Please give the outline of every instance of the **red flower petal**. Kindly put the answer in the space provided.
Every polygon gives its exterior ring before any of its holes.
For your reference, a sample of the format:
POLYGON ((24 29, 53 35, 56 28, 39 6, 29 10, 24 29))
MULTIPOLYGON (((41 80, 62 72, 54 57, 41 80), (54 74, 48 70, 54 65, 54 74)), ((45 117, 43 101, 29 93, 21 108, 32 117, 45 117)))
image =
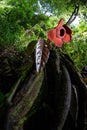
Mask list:
POLYGON ((55 46, 62 47, 63 43, 62 39, 58 38, 55 37, 54 40, 55 46))
POLYGON ((55 46, 62 47, 64 41, 65 42, 70 42, 71 40, 72 31, 71 30, 67 25, 63 25, 63 20, 64 22, 63 18, 61 19, 60 20, 57 26, 53 29, 49 31, 48 31, 47 35, 49 40, 54 42, 55 44, 55 46))
POLYGON ((64 19, 62 18, 61 17, 60 21, 59 21, 57 26, 55 27, 57 28, 61 27, 63 25, 64 19))
POLYGON ((62 39, 56 37, 56 29, 53 29, 48 32, 48 36, 49 40, 54 42, 56 46, 61 47, 62 47, 63 42, 62 39))
POLYGON ((71 35, 70 35, 66 33, 65 37, 63 39, 64 42, 70 42, 71 40, 71 35))
POLYGON ((48 31, 47 35, 49 40, 52 41, 53 41, 53 40, 55 34, 54 33, 54 29, 53 29, 49 31, 48 31))
POLYGON ((56 34, 56 29, 53 30, 54 36, 53 41, 55 44, 55 46, 62 47, 63 42, 62 39, 57 37, 56 34))

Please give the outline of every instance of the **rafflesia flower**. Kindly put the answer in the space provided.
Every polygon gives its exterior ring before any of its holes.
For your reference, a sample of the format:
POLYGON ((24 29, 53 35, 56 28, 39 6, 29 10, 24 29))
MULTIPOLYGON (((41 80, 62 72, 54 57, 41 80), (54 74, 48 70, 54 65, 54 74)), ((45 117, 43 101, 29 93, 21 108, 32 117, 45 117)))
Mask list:
POLYGON ((65 24, 63 24, 63 19, 60 19, 60 20, 57 26, 53 29, 49 31, 48 31, 47 35, 49 40, 55 43, 55 46, 62 47, 63 43, 66 42, 70 42, 71 40, 72 32, 70 28, 65 24))

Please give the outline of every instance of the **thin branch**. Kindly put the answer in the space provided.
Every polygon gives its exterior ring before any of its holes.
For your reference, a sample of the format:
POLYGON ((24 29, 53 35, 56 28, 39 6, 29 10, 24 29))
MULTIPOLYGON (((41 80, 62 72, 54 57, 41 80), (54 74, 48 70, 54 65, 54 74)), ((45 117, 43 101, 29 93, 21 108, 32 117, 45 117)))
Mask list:
POLYGON ((76 7, 75 8, 72 14, 69 19, 66 23, 66 25, 70 25, 75 19, 78 14, 79 8, 79 4, 74 6, 76 7))

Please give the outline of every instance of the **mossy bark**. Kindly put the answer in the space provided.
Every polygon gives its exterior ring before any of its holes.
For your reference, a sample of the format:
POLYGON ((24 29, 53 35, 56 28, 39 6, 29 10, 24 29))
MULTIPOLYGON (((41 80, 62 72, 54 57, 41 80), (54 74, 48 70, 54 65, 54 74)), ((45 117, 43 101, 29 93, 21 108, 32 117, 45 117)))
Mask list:
POLYGON ((30 68, 27 68, 26 73, 23 72, 20 77, 18 81, 21 81, 15 86, 19 85, 17 89, 11 97, 10 100, 12 104, 9 108, 7 116, 7 124, 4 124, 6 128, 6 130, 27 130, 25 129, 36 130, 34 129, 43 130, 45 129, 50 130, 63 130, 67 129, 72 130, 78 130, 76 129, 82 130, 86 130, 86 128, 84 125, 84 123, 87 119, 85 115, 87 115, 84 113, 87 113, 86 108, 87 107, 86 102, 86 96, 87 90, 85 85, 81 79, 81 77, 78 71, 73 62, 67 55, 56 49, 55 51, 54 49, 50 51, 50 55, 47 63, 44 69, 37 75, 35 71, 35 65, 33 61, 31 65, 30 64, 30 68), (73 116, 78 112, 77 117, 73 116), (75 106, 71 106, 74 102, 75 106), (74 98, 71 97, 73 94, 74 98))

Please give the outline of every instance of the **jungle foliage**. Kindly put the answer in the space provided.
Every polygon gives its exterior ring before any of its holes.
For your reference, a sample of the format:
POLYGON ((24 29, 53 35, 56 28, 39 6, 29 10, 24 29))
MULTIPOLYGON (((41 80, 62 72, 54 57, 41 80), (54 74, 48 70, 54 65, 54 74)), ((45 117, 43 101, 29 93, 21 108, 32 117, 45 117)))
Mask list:
POLYGON ((86 25, 87 19, 87 1, 85 0, 60 0, 62 1, 56 0, 43 0, 45 1, 39 0, 1 0, 0 3, 0 45, 4 47, 4 48, 8 48, 14 46, 20 51, 24 51, 27 47, 30 42, 34 40, 38 40, 39 36, 40 37, 47 39, 47 34, 46 34, 48 30, 56 26, 60 18, 63 17, 65 21, 65 23, 67 22, 74 9, 75 5, 79 4, 80 8, 79 9, 78 16, 77 16, 79 20, 79 24, 76 23, 76 21, 74 25, 73 23, 69 26, 71 26, 73 34, 72 40, 70 44, 64 44, 62 50, 70 55, 76 64, 76 66, 80 69, 85 65, 87 64, 87 53, 86 49, 87 41, 87 31, 86 33, 87 27, 87 23, 86 25))
MULTIPOLYGON (((76 71, 70 71, 73 70, 74 63, 80 72, 81 72, 82 67, 87 65, 87 0, 33 0, 0 0, 0 114, 0 127, 1 129, 4 118, 2 120, 2 117, 4 117, 6 111, 6 107, 8 107, 8 104, 5 104, 5 102, 9 96, 9 102, 11 103, 10 101, 15 92, 14 88, 19 86, 19 91, 21 87, 24 83, 24 88, 18 93, 22 96, 18 96, 14 99, 14 105, 17 98, 19 99, 16 101, 20 101, 20 97, 25 96, 26 101, 30 98, 26 96, 28 91, 27 92, 28 87, 25 92, 24 94, 25 85, 28 80, 33 81, 31 77, 33 76, 33 70, 35 73, 35 68, 34 64, 35 56, 32 52, 34 52, 38 39, 41 38, 45 40, 43 41, 47 41, 47 31, 53 28, 57 25, 60 18, 64 18, 64 23, 66 23, 69 19, 76 6, 78 5, 79 9, 78 13, 76 16, 76 20, 73 21, 70 25, 70 27, 72 31, 72 39, 70 43, 64 43, 62 48, 59 49, 60 52, 66 56, 61 58, 62 60, 69 70, 70 79, 72 76, 72 82, 81 86, 82 82, 80 81, 81 79, 78 80, 76 73, 78 72, 74 73, 76 71), (73 66, 67 66, 71 64, 66 62, 68 54, 72 59, 73 66)), ((27 114, 24 112, 28 112, 29 108, 30 107, 32 106, 32 102, 30 102, 30 106, 27 107, 26 106, 27 102, 23 103, 22 101, 21 107, 24 103, 27 110, 28 111, 22 111, 25 113, 20 113, 20 117, 21 114, 27 114)), ((34 86, 38 85, 37 78, 36 78, 33 86, 34 86)), ((32 93, 31 97, 34 102, 33 94, 34 90, 32 88, 32 93)), ((50 67, 49 61, 48 64, 47 71, 50 72, 50 70, 49 65, 50 67)), ((48 74, 48 79, 51 75, 53 80, 54 76, 49 73, 48 74)), ((51 67, 55 67, 57 62, 54 64, 51 63, 51 67)), ((20 120, 19 124, 24 122, 25 118, 22 119, 24 120, 20 120)), ((18 106, 19 112, 21 112, 22 108, 18 106)), ((55 46, 53 42, 52 47, 58 50, 55 46)), ((45 54, 49 55, 48 51, 47 49, 45 54)), ((51 70, 55 72, 55 68, 51 69, 51 70)), ((14 114, 14 109, 12 109, 12 114, 14 114)), ((46 62, 49 58, 47 57, 45 61, 46 62)), ((55 79, 52 81, 54 86, 54 83, 55 79)), ((51 59, 55 61, 55 58, 51 59)), ((81 105, 81 106, 83 110, 83 105, 81 105)), ((82 99, 80 102, 83 103, 82 99)), ((16 104, 15 106, 15 111, 16 109, 16 104)), ((37 92, 36 90, 35 88, 35 92, 37 92)), ((43 56, 42 59, 44 59, 43 56)), ((54 88, 51 89, 54 90, 54 88)), ((44 46, 43 49, 44 51, 44 46)))

